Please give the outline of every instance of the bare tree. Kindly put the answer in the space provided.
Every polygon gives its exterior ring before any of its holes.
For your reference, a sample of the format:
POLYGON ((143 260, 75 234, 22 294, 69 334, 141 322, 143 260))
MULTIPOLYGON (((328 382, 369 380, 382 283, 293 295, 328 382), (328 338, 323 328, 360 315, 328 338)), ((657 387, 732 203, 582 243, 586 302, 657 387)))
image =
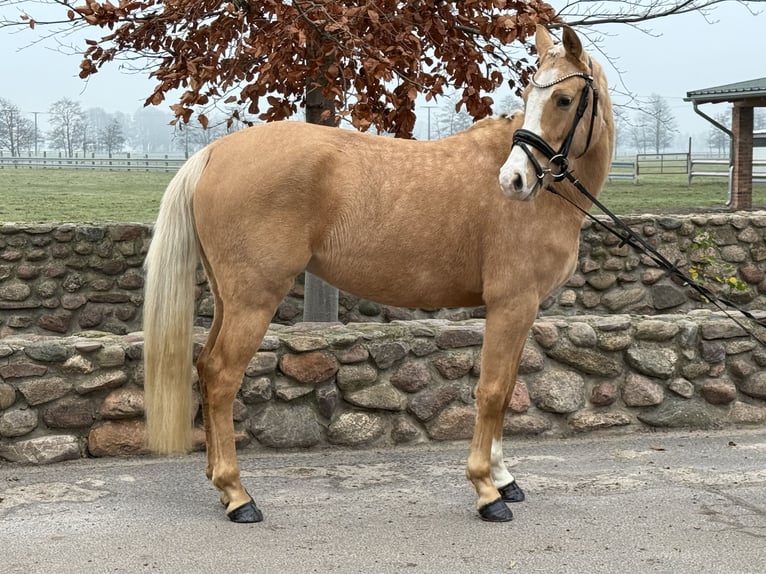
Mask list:
POLYGON ((73 157, 75 150, 80 148, 85 140, 83 127, 84 116, 80 103, 66 98, 62 98, 52 104, 49 110, 50 122, 53 127, 49 135, 49 139, 52 146, 65 152, 68 157, 73 157))
MULTIPOLYGON (((730 147, 730 139, 729 135, 719 128, 713 125, 709 126, 707 142, 710 150, 716 153, 720 156, 728 156, 730 147)), ((720 124, 724 126, 730 126, 731 122, 731 117, 730 113, 724 112, 720 112, 713 118, 720 124)))
POLYGON ((113 117, 106 126, 100 128, 97 138, 98 143, 101 149, 110 155, 114 152, 121 150, 125 142, 125 136, 123 135, 122 124, 118 118, 113 117))
POLYGON ((20 156, 23 149, 29 150, 34 144, 34 124, 30 119, 23 117, 22 113, 16 105, 7 100, 0 98, 0 149, 8 151, 14 157, 20 156))
POLYGON ((657 94, 652 94, 646 107, 643 112, 649 117, 649 121, 646 126, 646 130, 649 140, 653 146, 655 153, 659 154, 672 144, 674 137, 678 132, 676 125, 676 119, 666 100, 657 94))

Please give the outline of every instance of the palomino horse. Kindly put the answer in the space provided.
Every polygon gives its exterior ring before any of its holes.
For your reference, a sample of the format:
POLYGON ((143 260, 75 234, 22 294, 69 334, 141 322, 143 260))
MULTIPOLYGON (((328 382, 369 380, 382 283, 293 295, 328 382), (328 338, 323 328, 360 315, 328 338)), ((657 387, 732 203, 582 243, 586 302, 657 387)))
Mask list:
POLYGON ((523 493, 504 464, 501 445, 504 415, 513 390, 523 346, 541 301, 569 278, 576 264, 582 215, 563 197, 586 209, 589 205, 566 180, 557 184, 559 195, 536 192, 559 180, 566 165, 595 194, 607 177, 613 142, 613 126, 604 71, 585 54, 575 33, 565 27, 562 44, 555 44, 545 28, 538 27, 535 40, 540 58, 537 77, 525 94, 527 111, 517 137, 523 114, 481 121, 460 134, 438 141, 406 141, 293 122, 281 122, 243 130, 214 142, 190 158, 169 185, 163 199, 147 261, 147 279, 144 316, 146 399, 150 449, 164 453, 186 451, 191 447, 191 329, 194 311, 195 269, 201 259, 215 300, 215 315, 208 339, 197 361, 207 448, 207 475, 220 492, 228 517, 235 522, 258 522, 263 516, 240 481, 232 418, 233 402, 249 361, 258 348, 276 308, 300 272, 307 270, 351 293, 390 305, 429 308, 486 305, 487 313, 480 379, 476 391, 477 418, 466 473, 477 492, 477 507, 483 520, 507 521, 513 517, 506 503, 523 499, 523 493))

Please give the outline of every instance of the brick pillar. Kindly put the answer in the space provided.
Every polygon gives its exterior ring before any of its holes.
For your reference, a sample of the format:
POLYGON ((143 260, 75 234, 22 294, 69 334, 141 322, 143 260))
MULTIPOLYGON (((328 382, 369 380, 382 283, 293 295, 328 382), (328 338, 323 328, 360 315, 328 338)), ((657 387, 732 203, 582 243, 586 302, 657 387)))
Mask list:
POLYGON ((753 136, 754 116, 752 107, 746 107, 736 103, 732 109, 733 155, 732 192, 732 209, 748 209, 752 207, 752 172, 753 150, 753 136))

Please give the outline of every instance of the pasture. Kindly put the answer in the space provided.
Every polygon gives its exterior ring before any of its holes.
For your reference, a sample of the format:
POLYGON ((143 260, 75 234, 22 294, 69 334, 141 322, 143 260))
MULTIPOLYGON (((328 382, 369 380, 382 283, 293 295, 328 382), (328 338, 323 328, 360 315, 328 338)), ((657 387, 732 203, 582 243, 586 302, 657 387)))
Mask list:
MULTIPOLYGON (((0 221, 24 223, 43 222, 122 222, 151 223, 155 220, 162 193, 173 174, 168 172, 144 171, 120 171, 45 169, 0 169, 0 221)), ((698 178, 691 185, 687 185, 686 175, 642 175, 638 185, 628 181, 613 181, 607 183, 599 199, 617 214, 671 212, 680 212, 702 209, 723 209, 727 194, 725 178, 698 178)), ((753 207, 766 208, 766 185, 755 185, 753 192, 753 207)))

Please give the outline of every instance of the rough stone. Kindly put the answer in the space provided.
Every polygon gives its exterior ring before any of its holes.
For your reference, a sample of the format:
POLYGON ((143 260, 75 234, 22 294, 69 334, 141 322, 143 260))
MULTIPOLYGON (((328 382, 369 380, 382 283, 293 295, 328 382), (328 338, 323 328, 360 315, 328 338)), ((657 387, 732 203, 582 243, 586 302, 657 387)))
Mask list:
POLYGON ((594 289, 598 291, 604 291, 616 284, 617 280, 616 274, 604 271, 600 271, 597 273, 590 274, 585 281, 594 289))
POLYGON ((451 349, 455 348, 479 346, 483 342, 484 333, 483 328, 478 327, 459 327, 447 327, 435 337, 435 344, 442 349, 451 349))
POLYGON ((721 405, 728 404, 736 400, 737 394, 736 386, 730 381, 726 380, 710 380, 702 385, 701 392, 702 397, 709 403, 715 405, 721 405))
POLYGON ((92 428, 88 436, 88 451, 93 457, 114 456, 123 456, 147 454, 146 443, 146 428, 143 420, 134 419, 122 421, 108 421, 92 428))
POLYGON ((386 430, 384 419, 376 413, 356 412, 344 412, 329 424, 327 431, 327 439, 331 444, 350 445, 358 445, 371 443, 383 436, 386 430))
MULTIPOLYGON (((523 348, 518 373, 524 375, 537 372, 543 369, 545 364, 545 359, 543 354, 540 351, 528 345, 523 348)), ((480 364, 480 354, 477 358, 476 363, 480 364)))
POLYGON ((625 332, 607 332, 598 334, 598 348, 605 351, 620 351, 629 348, 632 343, 632 339, 629 333, 625 332))
POLYGON ((299 353, 311 351, 316 351, 325 349, 329 346, 327 341, 325 338, 316 336, 294 336, 286 336, 283 340, 286 346, 293 351, 299 353))
POLYGON ((676 378, 669 382, 668 385, 669 390, 684 398, 691 398, 694 394, 694 385, 686 379, 682 378, 676 378))
POLYGON ((742 402, 737 402, 732 405, 729 416, 734 424, 761 424, 766 422, 766 408, 760 406, 752 405, 742 402))
POLYGON ((59 377, 47 377, 49 378, 32 379, 24 382, 18 385, 18 389, 22 393, 28 404, 33 406, 51 401, 60 398, 68 393, 72 387, 72 383, 59 377))
POLYGON ((612 316, 604 316, 598 317, 594 320, 593 324, 600 332, 609 333, 629 330, 631 326, 631 320, 630 316, 624 315, 616 315, 612 316))
POLYGON ((410 419, 405 416, 397 416, 392 419, 391 437, 395 444, 410 443, 417 441, 421 438, 421 431, 410 419))
POLYGON ((662 320, 644 320, 639 323, 636 328, 635 335, 636 339, 650 341, 666 341, 673 338, 679 332, 680 328, 676 323, 662 320))
POLYGON ((48 370, 47 366, 30 363, 12 363, 0 366, 0 378, 7 380, 12 378, 39 377, 45 375, 48 370))
POLYGON ((9 438, 26 435, 37 427, 38 423, 38 415, 35 410, 25 407, 19 407, 7 410, 0 414, 0 436, 9 438))
POLYGON ((338 389, 335 384, 330 382, 317 387, 316 394, 317 407, 320 415, 330 420, 334 414, 339 402, 339 394, 338 389))
POLYGON ((693 361, 681 366, 680 373, 685 379, 694 380, 705 375, 710 374, 711 367, 708 363, 701 361, 693 361))
POLYGON ((392 373, 390 379, 391 384, 403 391, 409 393, 414 393, 427 387, 432 379, 431 373, 426 365, 417 361, 405 361, 396 368, 392 373))
POLYGON ((570 324, 568 331, 568 335, 571 342, 578 347, 592 347, 596 346, 597 338, 595 329, 589 324, 581 322, 575 322, 570 324))
POLYGON ((725 347, 722 343, 715 341, 703 341, 700 342, 700 351, 702 359, 709 363, 718 363, 724 361, 726 356, 725 347))
POLYGON ((37 343, 32 343, 24 348, 25 354, 30 358, 37 361, 48 363, 56 363, 65 361, 72 353, 72 349, 63 343, 52 341, 44 341, 37 343))
POLYGON ((71 311, 61 310, 48 314, 42 315, 39 319, 37 323, 41 329, 62 334, 69 332, 72 315, 71 311))
POLYGON ((551 430, 552 426, 551 422, 543 416, 531 414, 516 414, 506 413, 503 423, 503 433, 505 436, 514 435, 538 435, 551 430))
POLYGON ((86 374, 90 373, 96 370, 96 366, 90 361, 81 355, 78 354, 73 356, 64 363, 62 367, 64 371, 86 374))
POLYGON ((16 400, 16 392, 13 386, 4 383, 0 383, 0 410, 4 410, 8 408, 14 404, 16 400))
POLYGON ((636 304, 642 301, 645 295, 645 291, 641 288, 637 287, 608 292, 603 296, 601 300, 605 307, 611 312, 615 312, 636 304))
POLYGON ((88 427, 94 423, 96 410, 92 401, 88 399, 74 396, 70 396, 55 402, 45 409, 43 413, 43 419, 46 425, 51 428, 79 428, 88 427))
POLYGON ((107 419, 119 419, 136 417, 144 414, 144 393, 140 389, 132 388, 121 388, 110 393, 104 400, 99 411, 101 417, 107 419))
POLYGON ((422 338, 418 338, 413 340, 411 344, 411 351, 415 356, 419 357, 423 357, 434 353, 437 349, 435 342, 431 339, 422 338))
POLYGON ((659 284, 653 285, 650 291, 654 308, 661 311, 674 308, 684 304, 688 300, 683 291, 670 285, 659 284))
POLYGON ((366 361, 369 357, 369 352, 362 344, 357 344, 347 348, 338 350, 334 353, 338 361, 343 364, 352 364, 366 361))
POLYGON ((265 406, 263 410, 253 417, 251 423, 251 431, 257 440, 263 445, 274 448, 284 448, 309 447, 318 444, 321 440, 321 428, 311 407, 307 404, 288 405, 280 403, 274 403, 265 406))
POLYGON ((339 367, 338 363, 334 356, 324 351, 317 351, 313 352, 298 354, 287 354, 282 357, 279 363, 281 371, 286 375, 291 377, 304 384, 317 384, 328 380, 335 375, 339 367))
POLYGON ((455 380, 469 373, 474 363, 474 358, 471 352, 450 351, 437 356, 431 360, 431 363, 440 374, 447 380, 455 380))
POLYGON ((524 413, 530 408, 531 402, 527 385, 521 381, 516 381, 508 408, 511 412, 518 413, 524 413))
POLYGON ((594 386, 591 393, 590 402, 597 406, 607 406, 613 404, 617 398, 618 394, 618 389, 616 385, 605 381, 604 383, 600 383, 594 386))
POLYGON ((393 411, 399 411, 404 410, 406 403, 405 397, 389 383, 380 383, 375 385, 367 387, 354 391, 344 393, 344 399, 351 404, 364 408, 393 411))
POLYGON ((271 380, 267 377, 249 378, 245 377, 240 392, 243 401, 247 404, 253 404, 270 401, 272 397, 272 387, 271 380))
POLYGON ((638 414, 637 418, 644 423, 654 427, 708 429, 719 428, 725 424, 721 413, 699 401, 691 400, 680 401, 667 399, 653 409, 638 414))
POLYGON ((456 386, 447 384, 435 387, 428 388, 411 397, 408 402, 408 410, 414 414, 419 420, 424 421, 430 420, 434 416, 447 405, 458 398, 460 395, 460 391, 456 386))
POLYGON ((392 341, 390 342, 372 343, 369 347, 370 354, 379 369, 388 369, 405 356, 409 350, 409 346, 402 342, 398 341, 392 341))
POLYGON ((101 368, 105 368, 121 366, 125 363, 125 351, 120 345, 109 345, 99 350, 95 355, 97 361, 101 368))
POLYGON ((125 372, 118 370, 98 374, 81 381, 75 386, 75 390, 80 394, 85 394, 105 389, 112 389, 120 386, 127 382, 128 378, 125 372))
POLYGON ((743 328, 738 325, 733 321, 729 319, 720 319, 722 320, 707 321, 701 324, 701 334, 702 338, 707 340, 722 339, 737 337, 748 336, 743 328))
POLYGON ((663 347, 646 346, 639 344, 631 347, 627 350, 625 357, 627 364, 641 374, 664 379, 670 378, 674 374, 678 360, 678 356, 674 349, 663 347))
POLYGON ((6 444, 0 444, 0 457, 16 463, 41 465, 81 458, 81 449, 78 437, 71 435, 52 435, 38 437, 6 444))
POLYGON ((375 383, 378 378, 378 372, 372 365, 366 364, 353 364, 349 365, 341 365, 338 370, 336 379, 339 388, 345 391, 354 391, 375 383))
POLYGON ((744 379, 750 376, 755 370, 755 365, 749 360, 742 358, 736 358, 728 361, 728 367, 731 374, 738 379, 744 379))
POLYGON ((476 415, 476 411, 474 407, 463 405, 454 405, 444 409, 427 423, 427 430, 430 437, 434 440, 461 440, 472 438, 476 415))
POLYGON ((253 357, 247 367, 245 374, 249 377, 256 377, 260 375, 273 373, 276 369, 278 361, 277 354, 272 352, 257 352, 253 357))
POLYGON ((623 412, 579 412, 571 416, 568 422, 569 426, 574 430, 579 432, 590 431, 619 426, 626 426, 631 424, 632 420, 630 416, 623 412))
POLYGON ((663 401, 664 397, 664 391, 662 386, 645 377, 631 373, 626 378, 622 391, 622 398, 626 405, 630 407, 641 407, 657 405, 663 401))
POLYGON ((573 371, 552 370, 541 374, 536 381, 531 383, 529 389, 530 397, 537 407, 544 411, 556 413, 568 413, 576 411, 584 404, 584 397, 585 387, 583 378, 573 371))
POLYGON ((755 374, 748 379, 740 383, 739 388, 742 392, 754 398, 762 399, 766 399, 766 372, 762 371, 755 374))
POLYGON ((274 386, 274 391, 278 399, 288 402, 307 395, 313 392, 315 388, 314 385, 307 385, 296 383, 295 381, 281 377, 277 377, 274 386))
POLYGON ((539 345, 546 349, 552 348, 559 341, 559 334, 557 326, 550 322, 536 322, 533 326, 531 330, 534 339, 539 345))
POLYGON ((560 362, 574 367, 592 375, 607 377, 612 377, 618 375, 622 370, 622 366, 620 362, 594 350, 576 347, 566 342, 562 341, 554 347, 547 351, 548 356, 560 362))

